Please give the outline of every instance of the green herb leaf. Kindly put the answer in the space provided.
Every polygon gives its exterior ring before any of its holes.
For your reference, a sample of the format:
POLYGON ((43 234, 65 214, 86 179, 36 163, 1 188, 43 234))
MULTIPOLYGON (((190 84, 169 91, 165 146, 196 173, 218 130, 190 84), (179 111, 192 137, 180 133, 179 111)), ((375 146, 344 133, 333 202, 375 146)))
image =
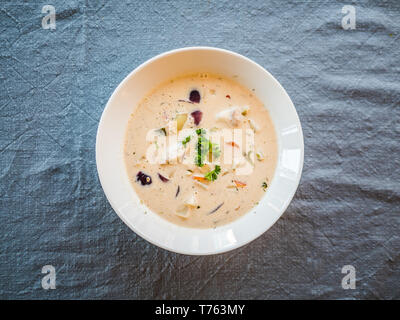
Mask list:
POLYGON ((266 190, 268 186, 266 182, 263 182, 262 185, 263 190, 266 191, 266 190))
POLYGON ((195 164, 200 167, 204 166, 204 162, 206 154, 208 154, 209 148, 208 138, 207 140, 203 135, 207 132, 203 129, 197 129, 196 132, 198 136, 197 147, 197 152, 195 160, 195 164))
POLYGON ((205 177, 208 181, 215 181, 218 177, 219 172, 220 174, 221 169, 219 165, 216 165, 214 170, 211 171, 206 174, 205 177))
POLYGON ((200 129, 196 129, 196 130, 197 135, 201 136, 199 135, 204 135, 206 133, 205 129, 201 128, 200 129))
POLYGON ((195 163, 197 166, 202 167, 204 164, 206 156, 208 157, 207 159, 211 162, 219 157, 221 153, 221 151, 218 145, 219 144, 214 143, 214 144, 204 136, 206 133, 205 129, 200 128, 202 129, 197 129, 196 132, 198 136, 197 148, 197 152, 196 156, 195 163))
POLYGON ((187 143, 191 140, 191 136, 187 136, 182 142, 183 145, 187 145, 185 144, 187 143))

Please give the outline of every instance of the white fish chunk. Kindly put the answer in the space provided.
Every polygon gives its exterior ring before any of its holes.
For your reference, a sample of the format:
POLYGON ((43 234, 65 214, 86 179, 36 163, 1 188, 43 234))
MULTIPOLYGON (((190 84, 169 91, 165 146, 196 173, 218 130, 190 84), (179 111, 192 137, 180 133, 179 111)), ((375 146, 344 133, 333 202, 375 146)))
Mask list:
POLYGON ((238 126, 239 123, 244 119, 243 114, 247 113, 250 108, 247 106, 241 107, 235 106, 224 110, 217 113, 215 117, 217 121, 223 121, 228 123, 232 125, 233 126, 238 126))

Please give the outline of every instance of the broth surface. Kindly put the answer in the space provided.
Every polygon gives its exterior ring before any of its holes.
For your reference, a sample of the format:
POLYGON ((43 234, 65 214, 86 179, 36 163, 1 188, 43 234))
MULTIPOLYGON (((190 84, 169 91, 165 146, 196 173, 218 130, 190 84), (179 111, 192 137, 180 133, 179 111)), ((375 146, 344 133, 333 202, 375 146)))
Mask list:
POLYGON ((134 109, 128 124, 124 145, 124 158, 127 172, 135 192, 148 208, 173 223, 187 227, 200 228, 213 228, 230 222, 249 212, 260 200, 267 191, 275 170, 277 159, 277 141, 274 127, 267 110, 252 90, 247 89, 234 80, 207 73, 197 73, 178 77, 163 83, 150 92, 134 109), (199 165, 199 138, 215 152, 207 152, 199 165), (214 135, 224 138, 214 140, 214 135))

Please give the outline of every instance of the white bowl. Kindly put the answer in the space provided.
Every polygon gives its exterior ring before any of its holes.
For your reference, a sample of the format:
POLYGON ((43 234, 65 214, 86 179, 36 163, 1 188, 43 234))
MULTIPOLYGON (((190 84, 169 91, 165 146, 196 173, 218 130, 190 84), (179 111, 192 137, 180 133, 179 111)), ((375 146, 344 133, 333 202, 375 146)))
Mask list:
POLYGON ((297 113, 291 100, 283 88, 274 77, 258 64, 243 56, 233 52, 221 49, 208 47, 189 47, 166 52, 147 61, 130 73, 116 88, 108 102, 100 120, 96 143, 96 160, 100 182, 111 205, 118 215, 134 232, 155 245, 174 252, 195 255, 203 255, 221 253, 240 247, 255 239, 269 229, 285 211, 296 191, 302 172, 304 149, 302 129, 297 113), (195 229, 178 226, 169 222, 142 205, 129 181, 125 168, 123 156, 123 146, 124 136, 130 114, 141 99, 158 84, 177 75, 195 71, 210 72, 233 78, 249 88, 254 88, 257 96, 266 106, 274 123, 278 141, 278 159, 276 171, 264 197, 254 209, 232 223, 213 229, 195 229))

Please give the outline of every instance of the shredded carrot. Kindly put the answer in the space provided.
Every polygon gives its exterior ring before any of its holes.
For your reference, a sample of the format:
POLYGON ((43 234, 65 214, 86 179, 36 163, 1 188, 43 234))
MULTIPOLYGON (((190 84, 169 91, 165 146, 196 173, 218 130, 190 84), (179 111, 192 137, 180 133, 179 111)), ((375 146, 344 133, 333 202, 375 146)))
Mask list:
POLYGON ((247 184, 239 181, 237 180, 233 180, 234 184, 235 182, 236 187, 243 187, 247 186, 247 184))
POLYGON ((198 181, 203 182, 208 180, 204 177, 202 176, 192 176, 192 178, 198 181))
POLYGON ((231 146, 234 147, 239 148, 239 145, 237 144, 233 141, 229 142, 226 143, 226 144, 231 146))

